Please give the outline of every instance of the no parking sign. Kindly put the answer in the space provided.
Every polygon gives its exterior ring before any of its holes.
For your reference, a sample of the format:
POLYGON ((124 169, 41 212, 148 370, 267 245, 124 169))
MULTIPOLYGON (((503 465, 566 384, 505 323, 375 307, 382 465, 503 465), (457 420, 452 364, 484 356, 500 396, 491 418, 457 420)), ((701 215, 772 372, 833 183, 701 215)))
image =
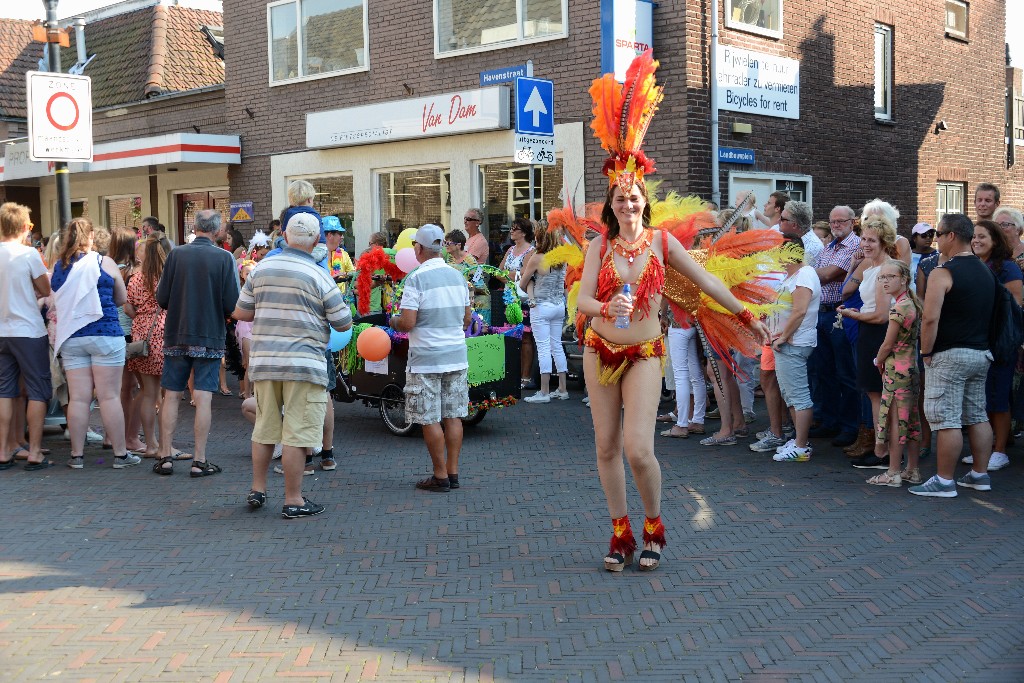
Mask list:
POLYGON ((34 161, 68 161, 91 162, 93 158, 91 83, 90 77, 31 71, 27 75, 27 89, 29 156, 34 161))

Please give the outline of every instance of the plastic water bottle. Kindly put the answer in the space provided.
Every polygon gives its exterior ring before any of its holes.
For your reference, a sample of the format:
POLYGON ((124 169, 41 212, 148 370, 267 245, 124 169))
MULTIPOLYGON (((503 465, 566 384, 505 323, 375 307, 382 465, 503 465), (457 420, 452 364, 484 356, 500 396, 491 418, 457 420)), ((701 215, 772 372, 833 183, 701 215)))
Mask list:
MULTIPOLYGON (((614 326, 619 329, 627 329, 630 324, 630 315, 620 315, 615 318, 614 326)), ((626 283, 623 288, 622 292, 632 304, 632 299, 630 285, 626 283)))

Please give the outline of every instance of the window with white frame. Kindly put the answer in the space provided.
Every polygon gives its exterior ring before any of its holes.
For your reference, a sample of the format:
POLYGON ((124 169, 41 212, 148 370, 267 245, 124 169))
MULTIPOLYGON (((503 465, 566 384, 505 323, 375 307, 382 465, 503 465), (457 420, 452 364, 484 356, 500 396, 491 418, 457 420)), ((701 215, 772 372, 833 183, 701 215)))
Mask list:
POLYGON ((937 185, 937 197, 936 224, 946 214, 964 213, 964 203, 965 187, 963 183, 945 182, 939 182, 937 185))
POLYGON ((783 34, 782 26, 783 0, 726 0, 725 15, 727 27, 780 39, 783 34))
POLYGON ((964 39, 968 39, 968 30, 969 8, 968 3, 961 0, 946 0, 945 5, 945 28, 947 35, 964 39))
POLYGON ((876 119, 887 120, 892 119, 892 80, 893 30, 891 26, 876 23, 874 30, 874 111, 876 119))
POLYGON ((516 44, 566 37, 567 0, 434 0, 435 24, 435 50, 437 55, 443 55, 502 48, 516 44))
POLYGON ((269 4, 267 10, 270 81, 272 85, 299 80, 316 78, 366 70, 366 50, 368 41, 366 11, 366 0, 286 0, 269 4))

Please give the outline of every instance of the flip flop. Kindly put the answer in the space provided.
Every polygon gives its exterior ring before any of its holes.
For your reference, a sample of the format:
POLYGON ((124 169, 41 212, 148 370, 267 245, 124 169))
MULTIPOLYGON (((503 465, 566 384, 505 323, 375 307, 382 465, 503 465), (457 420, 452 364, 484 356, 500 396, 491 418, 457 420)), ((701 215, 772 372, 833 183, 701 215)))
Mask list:
POLYGON ((24 465, 23 469, 26 471, 35 471, 47 469, 54 466, 54 463, 47 458, 44 458, 43 460, 37 463, 33 463, 29 462, 24 465))
MULTIPOLYGON (((23 444, 18 446, 15 450, 14 454, 17 459, 22 460, 28 460, 28 454, 23 457, 17 457, 19 453, 23 452, 27 454, 31 452, 27 444, 23 444)), ((51 451, 50 449, 41 447, 40 449, 40 453, 45 456, 50 455, 51 451)))
POLYGON ((233 392, 230 390, 222 390, 218 392, 220 395, 228 397, 233 396, 233 392))

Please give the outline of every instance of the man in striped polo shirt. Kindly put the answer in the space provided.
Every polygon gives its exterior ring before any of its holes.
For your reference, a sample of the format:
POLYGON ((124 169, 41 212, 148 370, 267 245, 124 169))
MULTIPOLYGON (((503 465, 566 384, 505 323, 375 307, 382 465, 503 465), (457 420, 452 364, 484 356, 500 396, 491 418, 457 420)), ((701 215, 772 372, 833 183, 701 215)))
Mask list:
POLYGON ((307 212, 291 216, 286 226, 287 245, 279 255, 262 261, 253 271, 241 292, 233 316, 237 320, 254 322, 248 374, 254 383, 257 403, 255 424, 252 437, 253 483, 246 502, 253 508, 263 507, 266 500, 266 478, 275 443, 283 445, 282 461, 285 479, 285 499, 281 515, 287 519, 320 514, 325 508, 302 496, 302 478, 307 449, 321 445, 328 400, 328 368, 324 351, 329 339, 329 326, 340 332, 351 328, 351 314, 340 292, 328 273, 315 262, 311 254, 319 239, 320 225, 316 217, 307 212))
POLYGON ((433 464, 433 475, 415 484, 418 489, 446 493, 452 488, 459 488, 458 462, 463 440, 462 418, 468 414, 467 350, 464 329, 470 323, 471 309, 467 284, 461 273, 446 264, 441 256, 444 233, 439 226, 428 224, 417 229, 413 246, 420 265, 405 278, 400 313, 391 317, 391 326, 396 330, 409 333, 409 350, 405 391, 405 414, 411 422, 422 425, 423 435, 433 464))

